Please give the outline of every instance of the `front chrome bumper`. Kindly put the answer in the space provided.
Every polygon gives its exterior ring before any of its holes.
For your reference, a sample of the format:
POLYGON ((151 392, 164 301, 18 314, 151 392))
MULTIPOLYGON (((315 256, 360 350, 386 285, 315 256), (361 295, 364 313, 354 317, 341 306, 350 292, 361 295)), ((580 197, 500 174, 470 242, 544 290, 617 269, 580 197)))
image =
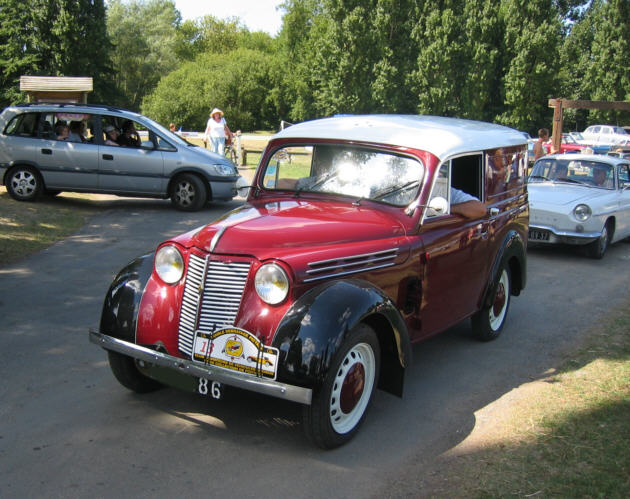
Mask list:
POLYGON ((90 341, 108 350, 114 351, 142 361, 170 369, 180 374, 198 378, 204 378, 209 380, 271 396, 304 404, 311 405, 312 393, 311 389, 286 384, 273 380, 255 377, 251 375, 229 370, 221 367, 208 365, 177 357, 141 346, 94 331, 90 330, 89 335, 90 341))
POLYGON ((553 227, 540 224, 530 224, 529 227, 530 230, 549 233, 549 239, 547 240, 534 239, 530 237, 528 239, 530 243, 551 244, 560 244, 558 243, 577 245, 584 245, 596 240, 601 237, 601 232, 586 232, 564 231, 557 230, 553 227))

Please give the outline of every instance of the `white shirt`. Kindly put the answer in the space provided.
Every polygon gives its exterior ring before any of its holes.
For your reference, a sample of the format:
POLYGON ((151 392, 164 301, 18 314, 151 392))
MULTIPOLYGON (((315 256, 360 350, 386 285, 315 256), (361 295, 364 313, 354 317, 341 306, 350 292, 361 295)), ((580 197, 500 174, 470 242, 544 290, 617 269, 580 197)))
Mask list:
POLYGON ((219 122, 215 121, 211 116, 207 123, 206 131, 206 135, 213 138, 224 138, 226 137, 225 133, 225 129, 226 123, 225 119, 222 117, 219 122))

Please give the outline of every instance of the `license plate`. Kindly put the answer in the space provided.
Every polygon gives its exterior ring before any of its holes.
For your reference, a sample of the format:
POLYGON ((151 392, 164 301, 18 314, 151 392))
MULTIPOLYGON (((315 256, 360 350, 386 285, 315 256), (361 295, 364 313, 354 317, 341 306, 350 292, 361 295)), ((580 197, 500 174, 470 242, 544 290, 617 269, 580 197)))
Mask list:
POLYGON ((197 393, 201 395, 208 395, 217 400, 222 398, 223 394, 223 387, 221 383, 216 381, 210 380, 203 378, 199 378, 198 381, 197 393))
POLYGON ((263 345, 255 336, 248 332, 237 328, 225 328, 212 333, 207 333, 199 331, 195 333, 192 358, 193 360, 260 377, 275 379, 277 370, 278 349, 263 345))
POLYGON ((529 231, 529 236, 528 236, 530 240, 543 241, 548 241, 549 239, 549 233, 550 232, 531 229, 529 231))

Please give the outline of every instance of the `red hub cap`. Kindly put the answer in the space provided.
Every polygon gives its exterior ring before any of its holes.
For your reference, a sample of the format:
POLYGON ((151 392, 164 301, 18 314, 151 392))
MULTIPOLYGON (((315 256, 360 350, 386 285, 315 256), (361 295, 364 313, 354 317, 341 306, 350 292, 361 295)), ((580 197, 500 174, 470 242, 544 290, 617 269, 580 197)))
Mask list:
POLYGON ((493 312, 495 316, 498 316, 501 312, 504 306, 506 301, 506 297, 505 290, 503 283, 499 283, 497 289, 493 306, 493 312))
POLYGON ((349 370, 343 382, 340 397, 340 407, 343 413, 347 414, 351 412, 357 404, 360 399, 363 392, 365 380, 365 371, 363 365, 360 363, 356 363, 349 370))

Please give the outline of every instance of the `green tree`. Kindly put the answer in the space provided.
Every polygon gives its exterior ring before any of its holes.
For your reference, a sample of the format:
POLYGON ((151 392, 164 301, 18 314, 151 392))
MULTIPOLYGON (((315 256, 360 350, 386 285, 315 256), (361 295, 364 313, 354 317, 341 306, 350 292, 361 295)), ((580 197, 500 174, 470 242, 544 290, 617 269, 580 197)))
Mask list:
POLYGON ((146 98, 142 107, 142 112, 163 123, 174 122, 189 130, 204 130, 211 108, 218 107, 223 110, 231 130, 241 129, 248 130, 278 127, 277 117, 280 112, 269 89, 276 85, 277 74, 274 57, 262 52, 241 48, 225 54, 202 54, 193 61, 184 64, 177 70, 163 78, 153 93, 146 98))
POLYGON ((505 27, 505 33, 503 53, 503 84, 505 92, 505 104, 508 109, 497 118, 502 122, 519 129, 530 130, 539 127, 541 123, 550 123, 552 113, 548 107, 548 99, 554 96, 559 89, 558 70, 559 49, 562 38, 562 29, 560 15, 551 0, 505 0, 501 5, 501 13, 505 27))
POLYGON ((114 103, 135 110, 139 109, 143 98, 153 90, 162 76, 176 69, 179 64, 176 51, 178 40, 177 29, 181 21, 181 17, 172 0, 133 0, 124 3, 120 0, 110 0, 107 18, 107 31, 114 45, 111 55, 116 88, 121 92, 114 103))
MULTIPOLYGON (((630 2, 626 0, 611 0, 605 1, 597 0, 591 13, 593 29, 593 37, 588 68, 585 73, 584 86, 590 95, 591 100, 614 101, 630 101, 630 67, 627 62, 630 55, 630 2)), ((611 110, 601 111, 591 111, 589 118, 591 122, 600 121, 616 123, 630 119, 630 113, 611 110)))
POLYGON ((108 79, 109 69, 109 43, 105 29, 105 8, 102 0, 33 0, 27 3, 13 0, 0 0, 0 66, 2 70, 0 88, 5 103, 23 99, 18 92, 19 76, 23 74, 69 76, 77 75, 94 77, 95 98, 106 96, 110 87, 108 79))

